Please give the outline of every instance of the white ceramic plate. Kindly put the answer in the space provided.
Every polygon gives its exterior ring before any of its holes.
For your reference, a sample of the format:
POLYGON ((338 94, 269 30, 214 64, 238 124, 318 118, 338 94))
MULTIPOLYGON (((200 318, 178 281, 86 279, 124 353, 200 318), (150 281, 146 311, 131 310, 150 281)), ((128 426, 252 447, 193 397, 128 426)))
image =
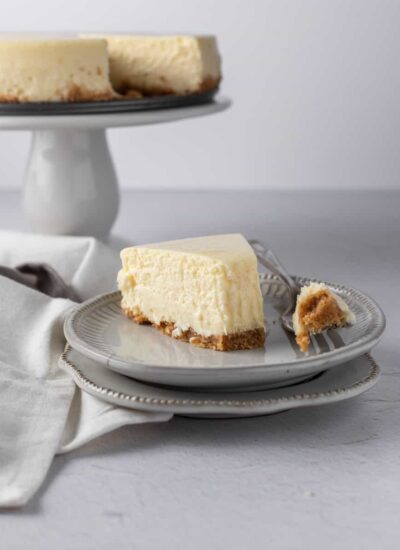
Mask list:
POLYGON ((144 411, 160 411, 187 416, 216 417, 237 417, 265 415, 300 407, 327 404, 344 400, 360 394, 371 388, 378 381, 380 369, 369 355, 364 355, 334 369, 329 370, 317 375, 310 381, 289 387, 249 392, 217 393, 195 392, 182 389, 162 388, 139 382, 116 373, 67 346, 66 350, 60 358, 59 364, 62 369, 70 374, 81 389, 103 400, 117 405, 144 411))
MULTIPOLYGON (((314 338, 310 352, 306 355, 300 352, 292 335, 283 330, 279 321, 279 313, 286 303, 286 288, 273 277, 266 276, 261 280, 268 328, 265 348, 247 351, 223 352, 197 348, 191 345, 168 337, 149 326, 140 326, 127 319, 121 312, 119 292, 103 295, 90 300, 74 309, 67 318, 64 327, 67 340, 76 350, 113 370, 139 380, 165 385, 207 388, 254 388, 280 386, 301 381, 321 371, 350 360, 369 351, 379 341, 385 326, 384 315, 376 303, 359 291, 336 284, 329 284, 347 303, 356 316, 356 322, 353 326, 339 330, 331 331, 325 335, 314 338)), ((297 278, 298 284, 307 284, 309 279, 297 278)))

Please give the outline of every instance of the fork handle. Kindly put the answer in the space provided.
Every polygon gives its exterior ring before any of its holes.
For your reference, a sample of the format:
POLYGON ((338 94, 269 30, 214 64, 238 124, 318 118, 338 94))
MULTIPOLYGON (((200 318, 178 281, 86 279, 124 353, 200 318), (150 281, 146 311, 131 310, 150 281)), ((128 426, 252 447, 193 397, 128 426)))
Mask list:
POLYGON ((249 242, 253 249, 260 264, 264 266, 280 279, 282 280, 284 284, 288 287, 290 296, 290 305, 287 311, 294 310, 296 303, 297 296, 300 292, 300 288, 290 275, 272 250, 267 248, 257 240, 250 240, 249 242))

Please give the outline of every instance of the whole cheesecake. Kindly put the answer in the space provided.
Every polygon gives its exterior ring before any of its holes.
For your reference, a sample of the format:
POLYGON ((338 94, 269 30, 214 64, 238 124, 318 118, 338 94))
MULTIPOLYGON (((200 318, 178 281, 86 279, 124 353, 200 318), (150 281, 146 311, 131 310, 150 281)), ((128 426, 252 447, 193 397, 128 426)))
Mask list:
POLYGON ((180 95, 210 90, 218 87, 221 77, 221 62, 215 36, 193 36, 189 35, 175 36, 119 35, 104 35, 108 45, 110 65, 110 79, 115 90, 121 94, 128 94, 132 91, 148 95, 171 94, 180 95))
POLYGON ((29 102, 86 101, 111 99, 115 96, 109 80, 109 66, 106 41, 102 39, 56 38, 27 38, 1 37, 0 42, 0 102, 29 102))
POLYGON ((239 234, 228 234, 137 246, 125 249, 121 251, 122 267, 118 275, 118 285, 122 295, 121 307, 126 316, 139 324, 149 323, 167 335, 200 347, 223 351, 257 348, 264 344, 265 334, 263 307, 255 254, 245 238, 239 234))

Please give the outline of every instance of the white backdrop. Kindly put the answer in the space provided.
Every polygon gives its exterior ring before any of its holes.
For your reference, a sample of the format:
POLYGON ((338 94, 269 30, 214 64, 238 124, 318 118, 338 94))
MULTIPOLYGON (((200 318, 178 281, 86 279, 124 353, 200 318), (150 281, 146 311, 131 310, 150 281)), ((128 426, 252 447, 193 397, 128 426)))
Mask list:
MULTIPOLYGON (((400 62, 400 0, 200 0, 80 0, 14 0, 5 4, 0 24, 1 31, 70 30, 103 30, 204 32, 217 34, 222 52, 224 74, 223 93, 234 98, 234 107, 224 114, 170 125, 110 131, 109 137, 121 183, 125 187, 142 189, 233 188, 237 189, 266 188, 321 188, 368 189, 397 188, 400 171, 400 62)), ((29 143, 29 133, 0 133, 0 187, 8 188, 20 186, 29 143)))

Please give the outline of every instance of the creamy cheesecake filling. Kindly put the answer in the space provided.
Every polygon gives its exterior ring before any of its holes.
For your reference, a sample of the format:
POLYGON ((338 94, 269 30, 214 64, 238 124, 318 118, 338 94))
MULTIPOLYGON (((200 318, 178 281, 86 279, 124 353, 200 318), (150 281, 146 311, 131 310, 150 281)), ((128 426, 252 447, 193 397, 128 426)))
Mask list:
POLYGON ((9 38, 0 38, 0 102, 32 102, 83 101, 112 99, 115 95, 109 80, 109 68, 106 42, 101 39, 51 39, 29 38, 25 39, 9 38))
MULTIPOLYGON (((261 345, 265 337, 263 305, 257 270, 257 260, 251 248, 241 235, 224 235, 215 237, 183 240, 131 248, 123 250, 121 254, 123 266, 118 275, 118 285, 122 295, 121 307, 127 315, 138 323, 149 322, 171 336, 189 341, 193 338, 200 338, 195 345, 199 345, 207 339, 218 339, 226 344, 228 336, 247 334, 247 339, 252 338, 254 346, 261 345)), ((245 349, 237 347, 230 349, 245 349)))
POLYGON ((84 35, 80 38, 46 38, 33 35, 11 36, 3 35, 0 39, 0 102, 44 102, 110 100, 125 95, 129 97, 140 97, 144 95, 171 94, 186 94, 217 88, 221 78, 221 63, 215 36, 106 36, 84 35))
POLYGON ((221 62, 215 37, 211 36, 163 36, 101 35, 107 40, 110 63, 110 77, 113 87, 118 93, 125 94, 133 90, 149 95, 164 94, 184 94, 209 90, 217 87, 221 78, 221 62))
POLYGON ((260 327, 264 323, 262 310, 260 306, 260 294, 258 278, 254 264, 249 271, 248 265, 237 264, 229 269, 224 265, 214 261, 199 257, 186 257, 183 266, 179 261, 175 263, 173 257, 166 251, 160 255, 153 251, 147 251, 145 257, 140 258, 140 250, 137 255, 118 274, 118 284, 123 296, 121 305, 136 315, 144 314, 151 323, 158 325, 164 322, 173 323, 178 330, 184 331, 191 329, 203 336, 231 334, 260 327), (129 264, 142 264, 140 269, 130 268, 129 264), (246 295, 246 300, 241 299, 246 295))
POLYGON ((307 352, 310 342, 310 335, 320 333, 327 329, 345 326, 354 322, 356 318, 342 298, 334 293, 324 283, 313 283, 302 288, 297 300, 296 308, 293 317, 293 324, 296 337, 296 341, 303 352, 307 352))

